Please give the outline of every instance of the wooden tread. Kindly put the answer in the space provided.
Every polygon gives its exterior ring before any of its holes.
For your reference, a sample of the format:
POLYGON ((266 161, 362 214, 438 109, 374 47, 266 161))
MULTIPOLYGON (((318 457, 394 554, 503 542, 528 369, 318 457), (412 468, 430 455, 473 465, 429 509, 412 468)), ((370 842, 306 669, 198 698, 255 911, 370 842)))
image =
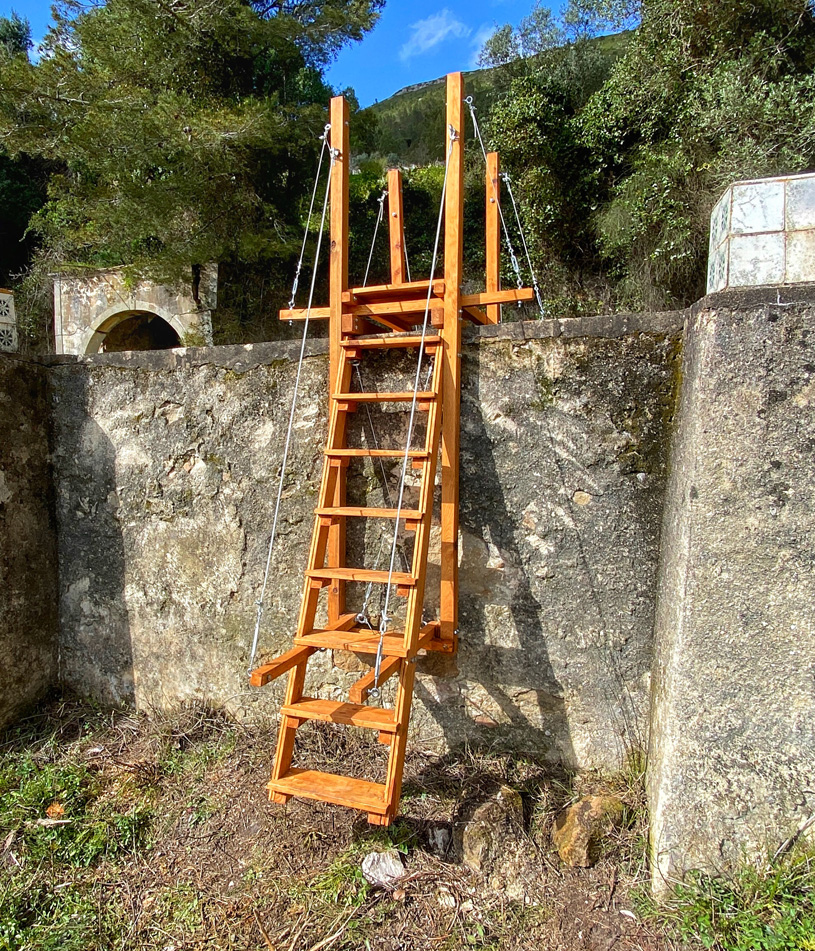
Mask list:
POLYGON ((341 702, 304 697, 302 700, 284 705, 281 709, 281 714, 306 720, 317 720, 373 729, 383 732, 395 732, 397 728, 393 710, 385 709, 346 702, 341 702))
MULTIPOLYGON (((323 648, 368 654, 377 654, 379 642, 379 632, 356 625, 353 629, 340 631, 325 629, 315 629, 302 636, 295 637, 294 644, 301 647, 323 648)), ((410 654, 402 631, 388 631, 383 638, 383 657, 405 658, 410 654)), ((431 643, 438 632, 438 622, 431 622, 420 629, 416 650, 431 647, 431 643)))
MULTIPOLYGON (((414 398, 414 392, 367 392, 363 393, 338 393, 333 395, 332 399, 343 402, 412 402, 414 398)), ((437 394, 433 391, 422 391, 415 394, 417 402, 424 402, 435 400, 437 394)))
POLYGON ((291 767, 282 778, 271 780, 267 787, 271 793, 325 801, 382 815, 388 813, 388 805, 385 800, 385 785, 329 773, 291 767))
MULTIPOLYGON (((392 449, 344 448, 337 449, 326 449, 324 454, 331 457, 346 458, 362 457, 375 458, 404 458, 405 453, 403 449, 392 449)), ((412 459, 429 459, 430 453, 425 450, 409 450, 408 457, 412 459)))
MULTIPOLYGON (((430 285, 429 279, 395 284, 372 285, 361 287, 353 287, 343 293, 343 301, 361 300, 373 298, 382 298, 399 299, 427 295, 430 285)), ((445 291, 445 281, 437 278, 433 283, 432 291, 433 295, 441 297, 445 291)))
MULTIPOLYGON (((338 567, 334 568, 310 569, 305 572, 306 577, 316 580, 324 580, 328 581, 335 580, 368 583, 368 582, 381 583, 388 583, 389 577, 389 571, 376 571, 358 568, 338 567)), ((407 573, 395 572, 390 577, 392 584, 411 587, 416 585, 416 579, 407 573)))
POLYGON ((321 516, 382 518, 398 518, 414 521, 420 520, 423 516, 422 511, 403 508, 399 510, 392 508, 360 507, 344 506, 342 507, 324 507, 315 509, 316 515, 321 516))
MULTIPOLYGON (((350 338, 344 339, 341 344, 345 348, 355 349, 360 348, 371 349, 416 348, 420 347, 422 343, 422 334, 393 334, 379 336, 350 338)), ((426 335, 424 339, 425 347, 441 345, 441 337, 434 335, 426 335)))

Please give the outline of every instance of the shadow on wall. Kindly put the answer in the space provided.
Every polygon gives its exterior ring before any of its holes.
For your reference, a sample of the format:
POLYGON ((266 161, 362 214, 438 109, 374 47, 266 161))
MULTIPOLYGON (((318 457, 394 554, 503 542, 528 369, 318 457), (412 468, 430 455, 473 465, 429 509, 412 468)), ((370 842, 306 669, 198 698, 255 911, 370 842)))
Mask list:
MULTIPOLYGON (((510 512, 503 486, 507 475, 500 476, 484 420, 480 412, 469 413, 467 431, 462 433, 462 463, 460 477, 461 537, 459 615, 460 640, 457 658, 431 653, 419 668, 434 679, 418 678, 416 695, 441 728, 448 746, 455 748, 465 742, 477 749, 519 749, 526 745, 529 752, 569 764, 575 761, 562 691, 554 672, 546 644, 544 611, 535 595, 516 535, 519 528, 519 511, 510 512), (451 674, 461 691, 451 692, 451 674)), ((430 580, 431 591, 437 587, 438 568, 430 580)))
POLYGON ((53 371, 61 376, 58 390, 62 411, 55 416, 54 466, 59 472, 57 501, 61 656, 59 676, 64 685, 113 704, 134 701, 133 663, 128 612, 125 597, 125 556, 122 530, 119 522, 115 448, 102 428, 92 419, 90 376, 80 367, 64 367, 53 371))

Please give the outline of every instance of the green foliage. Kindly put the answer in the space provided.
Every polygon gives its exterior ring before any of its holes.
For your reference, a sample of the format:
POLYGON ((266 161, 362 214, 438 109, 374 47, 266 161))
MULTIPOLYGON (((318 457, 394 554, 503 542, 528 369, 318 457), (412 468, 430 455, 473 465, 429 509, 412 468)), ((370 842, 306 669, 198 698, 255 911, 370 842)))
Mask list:
POLYGON ((61 765, 49 762, 39 763, 29 754, 0 762, 0 796, 4 804, 0 817, 0 840, 12 832, 22 843, 26 858, 34 862, 46 861, 84 867, 90 866, 104 856, 109 858, 136 850, 150 822, 150 810, 143 804, 128 804, 123 812, 109 805, 98 810, 96 804, 102 790, 97 779, 84 764, 70 763, 61 765), (56 805, 58 811, 55 818, 48 816, 46 810, 56 805))
POLYGON ((811 851, 800 852, 762 868, 746 865, 730 880, 696 873, 675 889, 674 896, 666 906, 657 906, 643 895, 640 900, 641 911, 645 916, 661 919, 678 938, 718 951, 812 951, 815 947, 815 857, 811 851))
POLYGON ((725 186, 734 180, 802 171, 815 166, 815 18, 808 0, 730 0, 726 2, 572 0, 559 25, 537 11, 517 32, 505 27, 485 48, 486 60, 500 64, 509 89, 493 111, 490 134, 517 183, 545 295, 556 300, 570 299, 576 313, 582 301, 604 299, 612 306, 661 307, 687 303, 704 293, 709 212, 725 186), (642 23, 624 42, 589 38, 604 28, 631 25, 640 8, 642 23), (557 46, 558 37, 571 41, 557 46))
POLYGON ((0 134, 12 158, 27 154, 54 163, 46 205, 32 216, 31 228, 44 244, 45 269, 123 266, 161 281, 180 277, 193 264, 217 260, 268 273, 271 264, 289 272, 298 241, 303 202, 308 197, 330 91, 320 71, 344 43, 358 38, 375 23, 383 0, 333 0, 251 6, 243 0, 226 0, 217 4, 196 0, 169 5, 157 0, 113 0, 89 7, 70 0, 57 10, 56 26, 45 39, 43 57, 34 65, 24 56, 0 57, 0 134))
POLYGON ((0 17, 0 55, 14 56, 21 55, 26 55, 33 45, 31 37, 31 31, 29 21, 21 17, 13 10, 10 17, 0 17))

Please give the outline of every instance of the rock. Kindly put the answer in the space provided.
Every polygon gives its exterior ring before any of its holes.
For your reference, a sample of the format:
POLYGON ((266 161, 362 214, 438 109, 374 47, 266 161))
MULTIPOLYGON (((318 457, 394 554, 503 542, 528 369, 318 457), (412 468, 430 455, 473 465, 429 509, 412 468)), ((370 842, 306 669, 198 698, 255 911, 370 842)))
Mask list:
POLYGON ((598 859, 603 838, 622 824, 624 805, 616 796, 603 794, 587 796, 561 812, 557 817, 552 835, 553 842, 561 858, 566 864, 576 867, 591 867, 598 859))
POLYGON ((505 852, 508 841, 516 838, 523 830, 523 806, 520 794, 510 787, 502 785, 492 798, 477 807, 463 829, 461 848, 463 861, 471 870, 482 873, 488 871, 505 852))
POLYGON ((362 873, 368 883, 377 887, 390 889, 404 877, 405 871, 400 854, 397 850, 393 849, 383 852, 371 852, 362 861, 362 873))
POLYGON ((431 850, 437 855, 443 857, 447 852, 450 846, 452 838, 451 830, 445 825, 436 825, 429 830, 428 838, 431 850))

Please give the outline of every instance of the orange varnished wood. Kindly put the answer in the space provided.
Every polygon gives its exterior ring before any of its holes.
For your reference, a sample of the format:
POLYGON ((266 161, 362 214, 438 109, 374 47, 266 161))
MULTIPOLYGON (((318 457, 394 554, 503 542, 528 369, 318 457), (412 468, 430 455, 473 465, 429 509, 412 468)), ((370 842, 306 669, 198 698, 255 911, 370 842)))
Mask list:
POLYGON ((401 171, 397 169, 388 169, 388 211, 391 284, 403 284, 405 276, 404 223, 403 218, 402 185, 401 171))
POLYGON ((270 793, 325 801, 366 811, 379 815, 388 812, 388 805, 385 800, 385 787, 381 784, 339 775, 295 768, 290 768, 285 775, 269 782, 268 787, 270 793))
MULTIPOLYGON (((500 290, 500 221, 499 210, 500 196, 499 157, 497 152, 487 153, 486 173, 486 291, 489 295, 500 290)), ((501 304, 491 303, 486 307, 486 322, 495 324, 501 321, 501 304)))
POLYGON ((305 697, 295 703, 285 705, 281 710, 282 714, 304 720, 318 720, 373 729, 386 732, 395 732, 396 726, 392 710, 365 706, 360 703, 347 703, 305 697))
POLYGON ((252 670, 250 677, 250 684, 257 687, 264 686, 281 675, 289 671, 298 664, 302 663, 313 653, 313 649, 308 647, 297 647, 281 655, 273 661, 252 670))
MULTIPOLYGON (((458 623, 458 551, 461 358, 461 325, 463 252, 464 150, 463 105, 464 86, 461 72, 447 76, 447 125, 448 179, 445 203, 445 307, 444 326, 442 330, 444 371, 442 385, 443 410, 441 444, 442 485, 441 490, 441 572, 440 605, 441 637, 455 642, 458 623)), ((480 305, 480 299, 467 302, 480 305)))
MULTIPOLYGON (((353 703, 364 704, 370 692, 376 685, 376 669, 372 669, 356 681, 349 691, 349 698, 353 703)), ((379 687, 393 676, 399 672, 400 666, 405 661, 397 657, 383 658, 380 669, 379 687)))

